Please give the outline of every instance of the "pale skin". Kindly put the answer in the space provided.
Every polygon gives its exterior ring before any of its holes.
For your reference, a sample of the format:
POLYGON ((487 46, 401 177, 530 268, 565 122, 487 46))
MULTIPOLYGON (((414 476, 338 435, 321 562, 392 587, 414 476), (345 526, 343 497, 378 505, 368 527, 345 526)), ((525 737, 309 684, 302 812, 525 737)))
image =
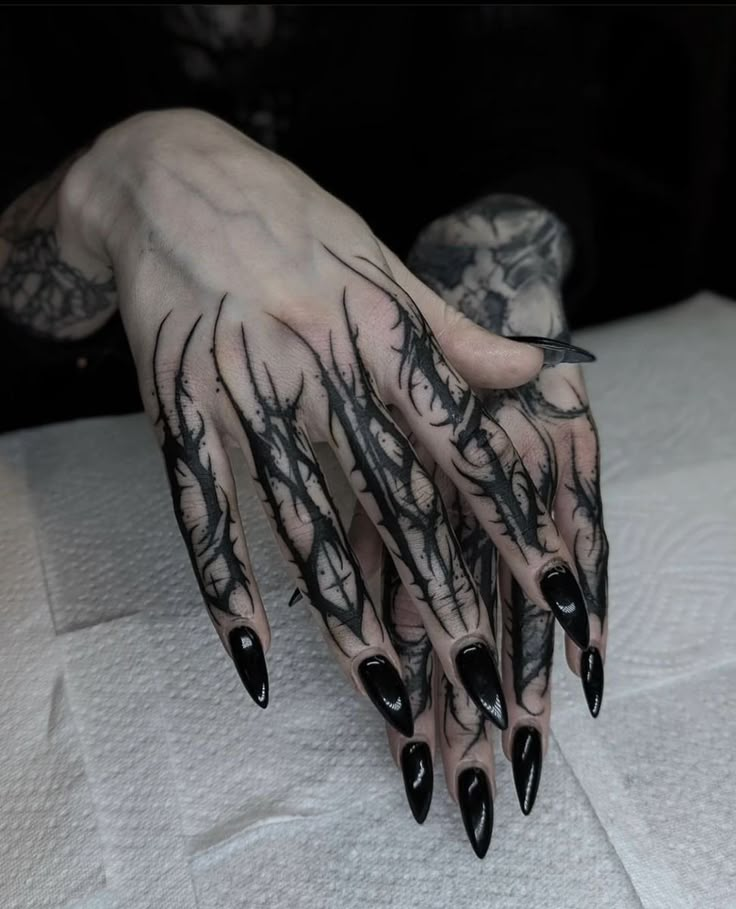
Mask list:
MULTIPOLYGON (((568 534, 558 528, 501 419, 494 419, 474 390, 518 387, 539 376, 543 356, 537 347, 507 340, 467 318, 417 277, 375 237, 362 219, 289 163, 217 119, 200 111, 178 110, 139 115, 109 130, 46 186, 30 193, 2 217, 4 267, 0 273, 0 303, 7 316, 33 332, 62 339, 87 336, 119 308, 136 364, 143 401, 163 447, 175 513, 211 619, 254 699, 264 707, 268 696, 253 693, 253 663, 242 669, 232 636, 248 632, 266 652, 271 638, 237 507, 229 451, 240 447, 256 479, 266 512, 297 584, 345 674, 408 739, 406 710, 379 706, 362 671, 370 657, 382 658, 385 702, 399 689, 384 686, 387 670, 399 677, 402 665, 376 599, 375 565, 365 564, 363 550, 374 533, 393 564, 412 610, 444 675, 474 710, 478 704, 497 725, 504 725, 506 709, 494 659, 496 637, 472 567, 466 563, 442 484, 452 485, 526 596, 546 616, 552 607, 546 577, 563 577, 579 640, 587 645, 588 623, 577 581, 579 564, 568 534), (340 521, 313 450, 315 442, 328 442, 346 473, 365 516, 366 534, 348 533, 340 521), (461 659, 467 647, 481 643, 486 654, 470 678, 461 659), (40 276, 33 271, 40 259, 53 264, 40 276)), ((423 730, 425 718, 412 715, 410 725, 423 730)))

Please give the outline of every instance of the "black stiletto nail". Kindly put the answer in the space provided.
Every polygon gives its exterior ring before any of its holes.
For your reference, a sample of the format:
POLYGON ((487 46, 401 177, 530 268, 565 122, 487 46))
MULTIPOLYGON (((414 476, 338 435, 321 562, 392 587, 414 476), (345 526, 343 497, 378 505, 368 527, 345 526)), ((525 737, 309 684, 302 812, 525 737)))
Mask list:
POLYGON ((584 693, 586 698, 591 715, 595 718, 599 715, 602 702, 604 683, 604 670, 602 658, 597 648, 591 647, 581 654, 580 671, 584 693))
POLYGON ((246 627, 237 627, 230 632, 228 639, 233 661, 244 686, 256 704, 265 709, 268 704, 269 693, 267 668, 261 643, 254 631, 246 627))
POLYGON ((461 773, 458 780, 458 799, 465 828, 468 838, 477 856, 482 859, 487 853, 491 839, 493 827, 493 803, 487 778, 485 772, 478 768, 468 768, 461 773))
POLYGON ((297 588, 292 595, 288 603, 288 606, 291 607, 295 605, 302 597, 301 591, 297 588))
POLYGON ((533 345, 541 348, 544 353, 544 365, 549 366, 563 364, 577 364, 597 361, 595 355, 584 349, 561 340, 536 336, 515 336, 510 339, 520 342, 533 345))
POLYGON ((400 760, 406 794, 414 818, 420 825, 425 821, 431 804, 433 789, 433 768, 430 749, 425 742, 409 742, 402 750, 400 760))
POLYGON ((502 690, 502 686, 497 667, 489 648, 483 643, 477 642, 467 646, 456 655, 455 664, 460 678, 468 694, 479 709, 485 715, 501 730, 506 729, 508 722, 506 705, 502 690))
POLYGON ((521 809, 524 815, 529 815, 533 807, 536 797, 542 770, 542 742, 540 732, 534 727, 526 726, 518 729, 514 735, 512 751, 512 768, 517 795, 521 809))
POLYGON ((571 639, 584 651, 589 645, 589 621, 582 592, 572 573, 565 566, 554 566, 540 580, 540 588, 545 599, 559 622, 571 639))
POLYGON ((382 655, 374 655, 364 660, 359 667, 359 674, 368 695, 379 711, 390 724, 409 739, 413 734, 413 720, 407 691, 401 678, 392 664, 382 655))

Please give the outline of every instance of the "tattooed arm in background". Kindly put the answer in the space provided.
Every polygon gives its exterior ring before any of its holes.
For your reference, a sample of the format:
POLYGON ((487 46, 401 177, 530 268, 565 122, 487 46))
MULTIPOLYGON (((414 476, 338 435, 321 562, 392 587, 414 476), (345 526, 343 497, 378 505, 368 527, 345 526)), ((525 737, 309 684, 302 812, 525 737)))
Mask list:
POLYGON ((117 298, 113 276, 110 268, 86 274, 79 267, 80 251, 67 242, 62 252, 63 225, 59 221, 59 190, 68 171, 78 155, 64 162, 52 175, 27 190, 0 216, 0 314, 33 335, 60 340, 72 340, 88 336, 104 324, 117 307, 117 298))
POLYGON ((312 446, 319 440, 330 444, 391 560, 448 681, 496 726, 506 726, 506 709, 490 620, 436 483, 407 437, 409 432, 471 504, 475 521, 493 541, 531 602, 555 616, 583 647, 590 633, 582 593, 574 577, 574 560, 504 428, 485 408, 473 388, 508 387, 529 381, 543 364, 539 349, 500 338, 451 309, 387 250, 359 217, 289 163, 216 118, 199 111, 177 110, 137 115, 105 132, 71 167, 6 215, 7 248, 0 286, 4 310, 30 331, 60 338, 81 336, 109 316, 116 300, 135 361, 142 396, 161 443, 175 513, 208 613, 247 690, 262 708, 269 702, 265 660, 270 630, 246 548, 227 448, 238 444, 247 459, 271 525, 303 596, 344 672, 403 736, 412 736, 413 716, 394 644, 367 583, 353 542, 343 526, 312 446))
MULTIPOLYGON (((570 345, 561 298, 561 288, 573 252, 566 229, 554 215, 526 199, 491 195, 432 223, 418 238, 408 262, 413 271, 449 303, 485 328, 512 337, 544 336, 546 364, 583 362, 593 357, 570 345)), ((569 667, 581 675, 589 710, 596 717, 601 705, 606 634, 606 589, 608 546, 602 520, 597 436, 579 366, 544 369, 536 379, 518 388, 483 392, 485 410, 509 433, 546 505, 554 514, 572 552, 590 615, 590 644, 580 649, 568 631, 566 645, 569 667)), ((402 769, 412 812, 421 823, 429 808, 433 743, 440 743, 448 786, 459 802, 467 834, 480 857, 489 847, 493 816, 493 756, 487 719, 433 664, 428 640, 392 571, 384 580, 383 609, 400 655, 415 714, 415 737, 409 743, 390 731, 392 750, 402 769)), ((419 455, 433 473, 446 501, 467 564, 481 592, 495 633, 497 607, 500 603, 503 682, 510 720, 503 736, 504 751, 512 763, 520 806, 526 815, 531 811, 538 787, 550 720, 550 682, 554 626, 552 615, 524 594, 474 515, 467 499, 436 466, 427 451, 419 455)))

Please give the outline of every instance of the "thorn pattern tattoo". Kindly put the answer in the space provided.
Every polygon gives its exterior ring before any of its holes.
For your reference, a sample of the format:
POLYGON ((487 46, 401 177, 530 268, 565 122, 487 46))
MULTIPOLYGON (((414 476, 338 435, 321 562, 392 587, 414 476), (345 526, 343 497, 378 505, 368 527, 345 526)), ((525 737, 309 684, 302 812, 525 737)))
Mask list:
POLYGON ((222 486, 218 483, 208 449, 206 424, 188 389, 189 383, 186 366, 186 354, 202 317, 196 320, 183 345, 173 379, 173 387, 167 390, 171 403, 165 404, 162 386, 164 379, 159 362, 159 350, 165 324, 170 314, 161 321, 158 329, 153 356, 154 388, 159 412, 157 422, 163 433, 162 449, 176 518, 187 548, 204 601, 215 624, 219 626, 224 616, 241 615, 233 609, 233 595, 240 591, 244 596, 241 602, 248 603, 253 611, 250 583, 245 566, 235 549, 233 508, 222 486))
MULTIPOLYGON (((480 325, 499 334, 510 336, 533 333, 568 341, 569 335, 558 291, 572 263, 572 245, 566 228, 555 216, 529 200, 510 196, 489 196, 431 224, 420 236, 409 257, 409 267, 442 297, 480 325)), ((521 416, 536 435, 534 478, 546 507, 551 508, 559 482, 558 452, 561 444, 571 464, 571 481, 566 488, 576 499, 575 518, 578 529, 573 547, 578 573, 590 612, 605 619, 608 546, 603 526, 598 464, 594 475, 582 468, 573 432, 563 430, 587 420, 591 440, 596 439, 588 403, 579 397, 577 406, 563 409, 545 397, 540 381, 516 389, 485 394, 484 404, 489 416, 503 424, 503 414, 511 409, 521 416)), ((549 613, 533 605, 513 581, 504 632, 505 646, 511 653, 516 701, 521 705, 530 686, 543 694, 548 688, 553 652, 554 620, 549 613)), ((476 519, 466 510, 461 535, 466 562, 477 580, 483 564, 495 563, 495 549, 486 535, 475 533, 476 519)), ((490 586, 481 580, 481 594, 487 599, 490 586)))

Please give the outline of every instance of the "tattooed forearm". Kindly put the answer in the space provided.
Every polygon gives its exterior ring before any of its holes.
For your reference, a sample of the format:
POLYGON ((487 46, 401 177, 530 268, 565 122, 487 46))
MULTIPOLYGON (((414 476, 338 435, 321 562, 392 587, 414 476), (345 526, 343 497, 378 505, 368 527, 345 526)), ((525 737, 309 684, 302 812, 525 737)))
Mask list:
POLYGON ((62 257, 56 232, 57 212, 57 196, 60 185, 72 161, 68 161, 49 178, 27 191, 0 217, 0 309, 8 319, 34 335, 63 339, 79 338, 98 327, 117 307, 117 292, 112 274, 98 280, 89 278, 62 257))
POLYGON ((173 380, 173 388, 168 389, 169 405, 164 404, 164 380, 159 362, 159 351, 167 315, 159 325, 153 356, 154 389, 159 410, 158 422, 163 434, 162 449, 168 478, 174 502, 175 515, 187 547, 203 597, 214 623, 219 624, 223 615, 234 615, 232 597, 241 593, 252 606, 249 583, 244 564, 236 552, 232 532, 234 521, 231 504, 216 477, 207 447, 207 427, 188 390, 189 379, 186 367, 186 354, 201 319, 196 320, 182 348, 173 380))

